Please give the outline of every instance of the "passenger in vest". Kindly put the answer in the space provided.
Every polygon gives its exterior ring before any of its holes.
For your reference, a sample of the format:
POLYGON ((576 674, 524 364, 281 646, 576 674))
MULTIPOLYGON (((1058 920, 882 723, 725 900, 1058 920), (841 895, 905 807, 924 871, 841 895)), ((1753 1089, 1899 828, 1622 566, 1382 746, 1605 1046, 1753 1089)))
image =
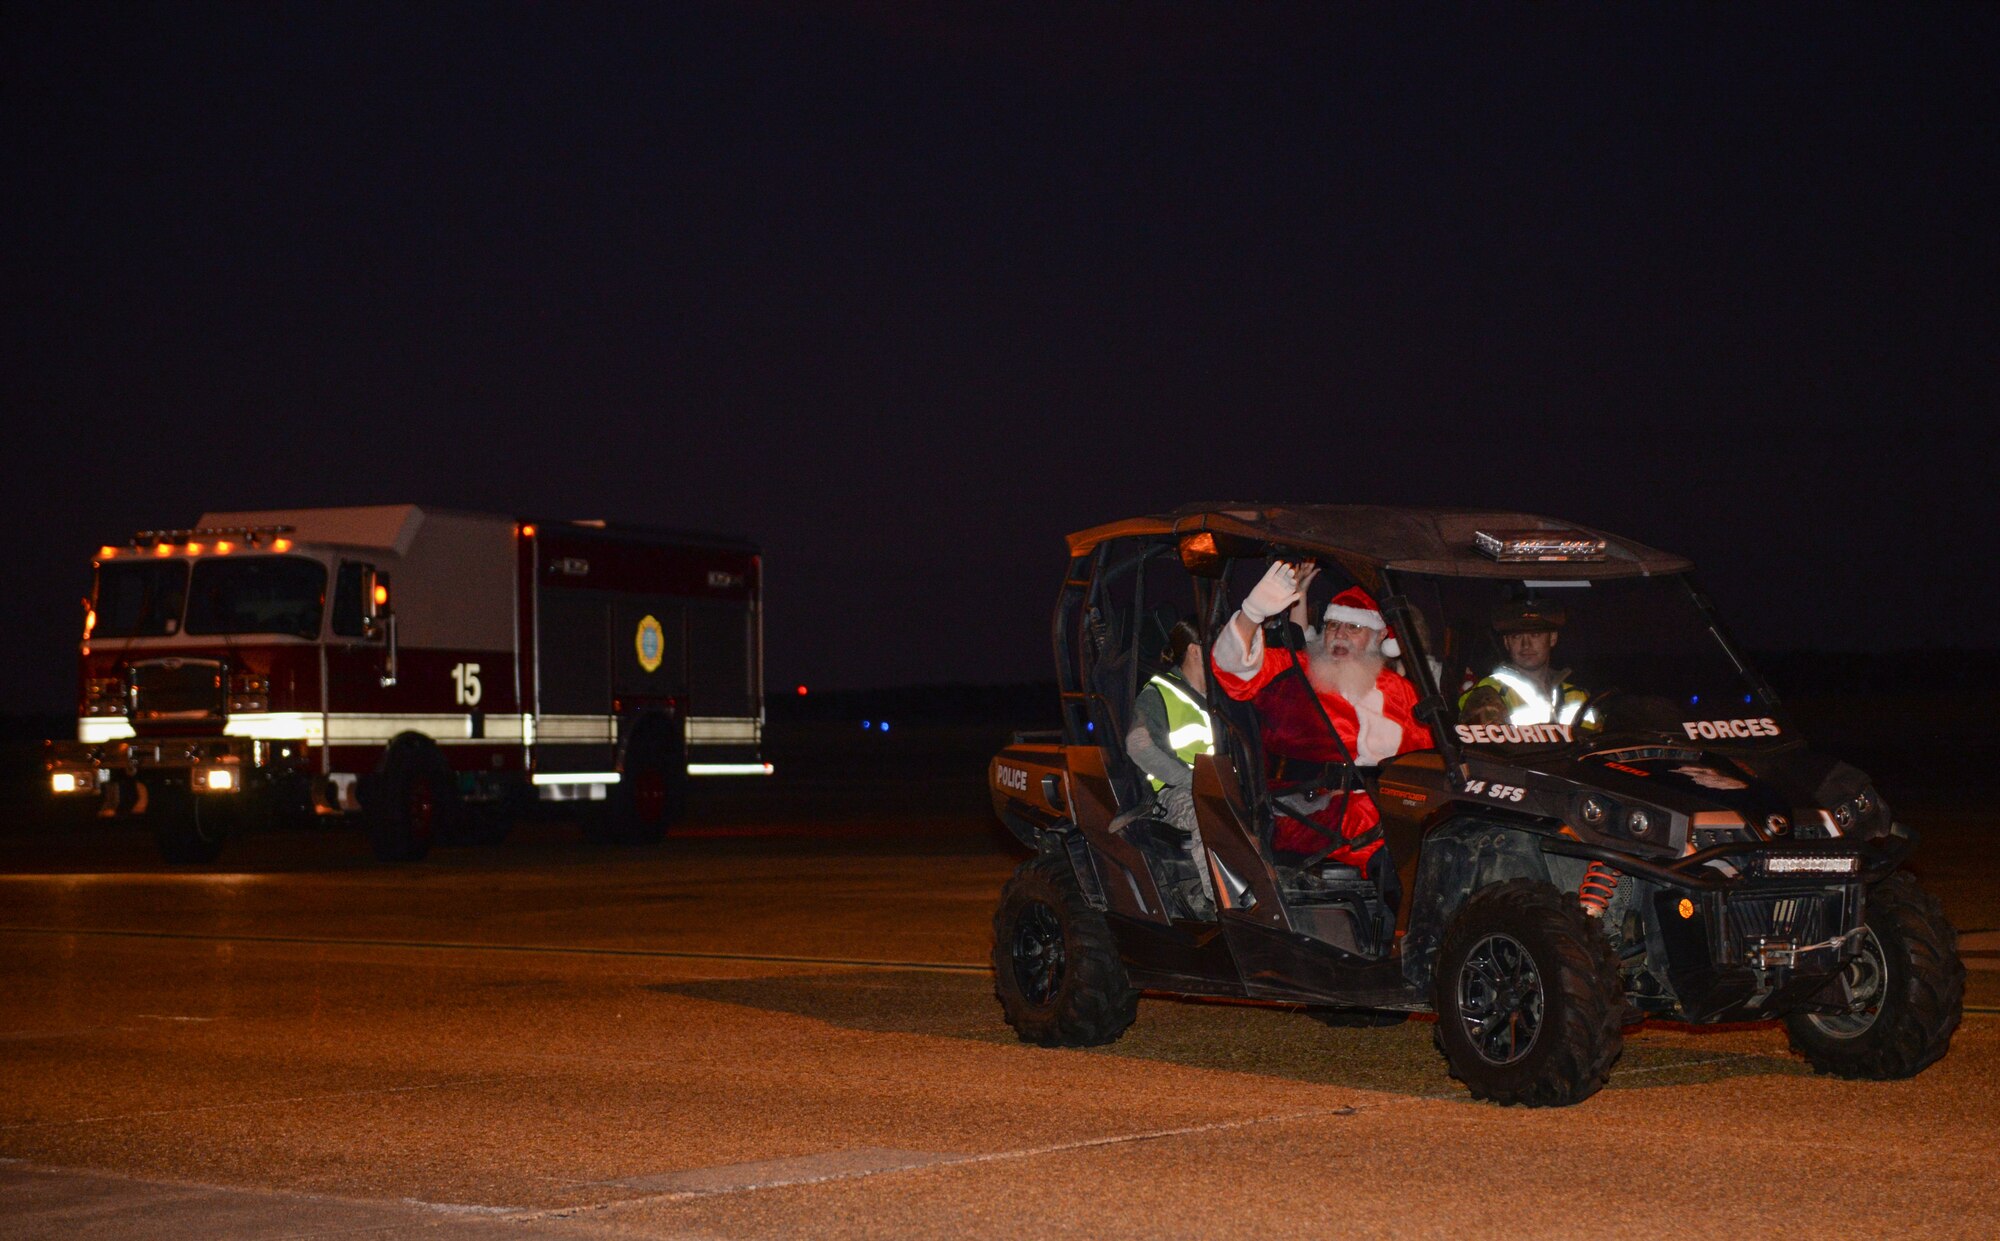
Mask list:
POLYGON ((1461 722, 1473 724, 1574 724, 1587 729, 1598 726, 1594 710, 1580 718, 1590 694, 1568 680, 1570 669, 1555 667, 1552 655, 1567 617, 1563 607, 1552 602, 1524 599, 1505 602, 1492 614, 1492 628, 1507 659, 1465 693, 1459 702, 1461 722))
POLYGON ((1158 817, 1183 831, 1194 832, 1195 820, 1192 792, 1192 766, 1195 756, 1214 753, 1214 739, 1207 701, 1203 653, 1195 626, 1185 618, 1174 625, 1168 636, 1165 668, 1153 674, 1137 694, 1132 726, 1125 740, 1126 750, 1146 777, 1154 793, 1158 817))
POLYGON ((1218 685, 1233 698, 1252 701, 1259 714, 1263 747, 1273 758, 1331 765, 1321 787, 1295 788, 1279 799, 1273 845, 1282 854, 1314 856, 1324 852, 1334 862, 1361 867, 1389 891, 1389 860, 1383 852, 1378 810, 1368 794, 1357 787, 1341 788, 1341 767, 1349 757, 1370 767, 1402 753, 1433 746, 1431 735, 1412 715, 1419 696, 1414 686, 1386 664, 1401 653, 1373 598, 1356 586, 1335 595, 1325 610, 1318 641, 1305 649, 1306 665, 1288 676, 1299 664, 1292 651, 1268 646, 1261 625, 1301 600, 1318 568, 1298 570, 1280 561, 1269 568, 1215 643, 1214 662, 1218 685))
POLYGON ((1182 618, 1169 632, 1163 668, 1151 676, 1136 697, 1132 725, 1125 738, 1126 751, 1145 775, 1154 796, 1154 806, 1146 817, 1166 822, 1186 837, 1171 843, 1173 849, 1185 845, 1195 866, 1203 898, 1212 903, 1213 893, 1206 855, 1197 826, 1192 790, 1193 762, 1200 755, 1214 753, 1214 732, 1206 699, 1207 681, 1198 631, 1192 622, 1182 618))

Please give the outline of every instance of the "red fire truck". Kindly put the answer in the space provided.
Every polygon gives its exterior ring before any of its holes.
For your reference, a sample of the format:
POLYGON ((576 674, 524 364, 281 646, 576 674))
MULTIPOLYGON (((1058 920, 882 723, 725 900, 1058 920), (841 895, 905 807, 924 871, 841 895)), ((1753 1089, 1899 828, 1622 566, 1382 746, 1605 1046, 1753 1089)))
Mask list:
POLYGON ((48 744, 48 788, 60 798, 95 799, 100 816, 143 816, 167 861, 211 861, 231 831, 259 822, 362 820, 382 860, 420 859, 438 839, 493 837, 536 802, 576 802, 593 837, 623 843, 656 842, 682 810, 688 777, 770 774, 762 755, 761 553, 743 539, 582 521, 541 522, 407 505, 206 513, 192 529, 149 531, 98 549, 80 659, 78 739, 48 744))

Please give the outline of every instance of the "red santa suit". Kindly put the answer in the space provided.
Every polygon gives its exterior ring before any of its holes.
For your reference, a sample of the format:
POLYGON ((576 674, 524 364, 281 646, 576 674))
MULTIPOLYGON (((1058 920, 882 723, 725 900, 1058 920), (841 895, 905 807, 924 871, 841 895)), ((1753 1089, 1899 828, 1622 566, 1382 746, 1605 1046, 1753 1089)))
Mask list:
MULTIPOLYGON (((1262 743, 1268 755, 1312 762, 1344 762, 1349 754, 1364 765, 1374 765, 1403 752, 1429 748, 1434 744, 1428 729, 1413 718, 1418 692, 1408 680, 1384 666, 1371 690, 1358 700, 1313 686, 1303 675, 1286 675, 1297 659, 1291 651, 1268 647, 1259 628, 1246 651, 1232 626, 1226 627, 1213 650, 1218 683, 1232 698, 1251 701, 1260 714, 1262 743), (1316 697, 1339 737, 1336 745, 1312 700, 1316 697)), ((1344 797, 1336 794, 1326 806, 1310 816, 1312 822, 1348 841, 1372 830, 1379 821, 1379 810, 1363 790, 1344 797)), ((1315 855, 1332 842, 1330 837, 1280 812, 1275 822, 1274 845, 1281 850, 1315 855)), ((1362 867, 1384 842, 1378 837, 1358 846, 1337 848, 1328 856, 1336 862, 1362 867)))

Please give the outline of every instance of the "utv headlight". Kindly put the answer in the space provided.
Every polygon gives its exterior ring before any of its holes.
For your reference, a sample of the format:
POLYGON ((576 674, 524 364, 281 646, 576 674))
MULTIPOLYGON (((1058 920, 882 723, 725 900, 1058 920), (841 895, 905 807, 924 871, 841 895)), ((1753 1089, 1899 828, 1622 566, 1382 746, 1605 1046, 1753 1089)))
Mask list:
POLYGON ((1664 821, 1664 817, 1639 806, 1627 810, 1624 819, 1624 827, 1627 834, 1638 840, 1650 840, 1664 821))
POLYGON ((1592 795, 1584 797, 1580 804, 1579 811, 1580 818, 1587 824, 1593 827, 1602 826, 1610 812, 1610 807, 1605 799, 1592 795))

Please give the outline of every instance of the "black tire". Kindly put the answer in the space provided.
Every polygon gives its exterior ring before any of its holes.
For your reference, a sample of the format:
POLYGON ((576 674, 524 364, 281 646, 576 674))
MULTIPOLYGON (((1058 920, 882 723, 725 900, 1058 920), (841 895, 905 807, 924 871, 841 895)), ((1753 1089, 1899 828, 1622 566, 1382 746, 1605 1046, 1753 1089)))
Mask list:
POLYGON ((1867 892, 1862 953, 1845 974, 1860 1008, 1853 1014, 1797 1013, 1785 1019, 1791 1045, 1820 1073, 1852 1079, 1887 1080, 1911 1077, 1944 1056, 1962 1017, 1965 970, 1957 952, 1957 935, 1938 903, 1908 872, 1897 872, 1867 892))
POLYGON ((1067 858, 1044 855, 1022 864, 1004 888, 993 922, 995 991, 1007 1020, 1022 1041, 1044 1046, 1092 1046, 1114 1042, 1135 1021, 1139 992, 1131 986, 1106 919, 1084 899, 1067 858))
POLYGON ((1474 1098, 1533 1107, 1577 1104, 1602 1088, 1622 1050, 1623 995, 1618 963, 1607 940, 1573 898, 1534 880, 1514 880, 1487 887, 1467 899, 1443 938, 1434 982, 1435 1040, 1453 1077, 1466 1085, 1474 1098))
POLYGON ((665 723, 642 724, 626 748, 619 782, 609 787, 602 811, 602 839, 621 845, 657 845, 685 812, 687 776, 684 752, 665 723))
POLYGON ((427 742, 400 742, 392 744, 381 771, 375 773, 361 786, 363 809, 373 855, 382 862, 417 861, 427 856, 433 845, 456 829, 459 808, 455 776, 434 745, 427 742))
POLYGON ((215 800, 231 794, 197 795, 184 788, 161 787, 156 783, 149 787, 145 816, 150 822, 157 850, 163 861, 172 864, 204 864, 212 862, 220 855, 228 836, 229 808, 215 800))

